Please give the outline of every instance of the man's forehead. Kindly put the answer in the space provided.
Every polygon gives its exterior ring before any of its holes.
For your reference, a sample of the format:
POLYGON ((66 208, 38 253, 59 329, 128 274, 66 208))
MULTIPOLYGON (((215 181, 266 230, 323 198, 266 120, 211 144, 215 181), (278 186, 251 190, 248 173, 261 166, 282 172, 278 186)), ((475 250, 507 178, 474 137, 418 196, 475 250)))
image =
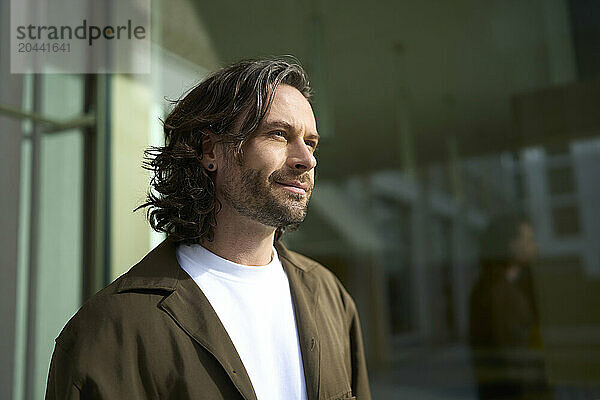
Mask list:
POLYGON ((277 87, 271 103, 270 111, 277 112, 291 112, 310 115, 312 116, 313 114, 312 108, 307 98, 296 88, 286 84, 284 84, 277 87))
POLYGON ((287 85, 283 85, 277 89, 269 109, 260 125, 264 129, 275 127, 296 131, 302 131, 306 134, 310 134, 317 137, 315 117, 309 102, 297 89, 287 85))

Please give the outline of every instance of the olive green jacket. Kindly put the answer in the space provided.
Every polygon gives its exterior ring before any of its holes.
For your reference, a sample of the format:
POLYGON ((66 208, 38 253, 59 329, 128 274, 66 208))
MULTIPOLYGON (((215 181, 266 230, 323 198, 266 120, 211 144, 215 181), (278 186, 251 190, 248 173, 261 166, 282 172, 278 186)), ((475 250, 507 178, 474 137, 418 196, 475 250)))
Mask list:
MULTIPOLYGON (((57 339, 49 372, 46 399, 236 399, 256 400, 256 395, 238 353, 210 303, 196 284, 177 263, 174 243, 165 240, 128 272, 91 298, 67 324, 57 339)), ((332 273, 316 262, 276 244, 276 248, 289 280, 296 318, 307 390, 308 400, 370 399, 370 395, 359 320, 354 302, 332 273)))

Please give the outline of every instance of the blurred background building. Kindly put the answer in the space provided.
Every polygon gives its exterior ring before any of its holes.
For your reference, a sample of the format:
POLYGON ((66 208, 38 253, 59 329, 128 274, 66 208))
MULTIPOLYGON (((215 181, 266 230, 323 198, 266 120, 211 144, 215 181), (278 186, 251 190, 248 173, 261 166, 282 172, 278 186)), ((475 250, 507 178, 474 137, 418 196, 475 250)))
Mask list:
MULTIPOLYGON (((231 1, 173 0, 152 2, 152 57, 150 74, 11 74, 9 58, 10 1, 1 0, 0 115, 0 263, 1 320, 0 399, 42 399, 55 336, 86 299, 125 271, 163 239, 146 224, 143 213, 131 211, 144 200, 150 176, 141 167, 144 148, 163 143, 160 119, 168 112, 170 103, 214 69, 240 58, 292 54, 306 67, 316 92, 314 107, 321 138, 316 188, 308 217, 301 229, 284 238, 289 246, 325 264, 342 280, 357 302, 363 325, 374 399, 477 399, 478 394, 469 341, 469 304, 471 291, 480 274, 480 238, 493 216, 516 212, 528 216, 539 252, 531 269, 540 338, 535 346, 510 349, 523 365, 533 360, 544 367, 515 373, 514 381, 545 381, 544 398, 591 399, 600 397, 600 126, 600 2, 589 0, 367 2, 299 0, 231 1)), ((492 364, 485 378, 492 383, 500 378, 492 364)))

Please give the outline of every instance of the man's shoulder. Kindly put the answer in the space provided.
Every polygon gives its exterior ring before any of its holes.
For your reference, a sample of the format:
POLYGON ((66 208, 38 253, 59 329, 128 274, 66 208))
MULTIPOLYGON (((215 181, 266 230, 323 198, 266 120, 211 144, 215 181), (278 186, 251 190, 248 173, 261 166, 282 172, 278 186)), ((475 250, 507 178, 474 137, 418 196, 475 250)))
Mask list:
POLYGON ((315 260, 298 252, 292 250, 286 249, 285 253, 279 255, 286 258, 296 266, 303 270, 306 273, 314 275, 320 280, 332 284, 341 285, 338 279, 333 272, 329 270, 326 266, 315 260))
POLYGON ((168 287, 140 287, 131 283, 147 279, 147 268, 142 260, 121 276, 89 298, 70 319, 60 333, 56 340, 65 350, 76 347, 84 347, 97 341, 108 338, 117 339, 124 331, 135 331, 151 324, 153 319, 158 317, 155 312, 160 302, 170 291, 168 287))
POLYGON ((123 277, 122 276, 89 298, 70 319, 65 326, 59 338, 69 334, 73 336, 78 335, 86 331, 97 331, 103 325, 112 322, 117 318, 121 319, 123 315, 131 311, 122 301, 122 298, 118 296, 118 287, 123 277))
POLYGON ((355 307, 353 299, 339 279, 328 267, 313 259, 298 252, 286 249, 284 256, 295 265, 301 269, 304 273, 313 277, 319 282, 319 291, 324 293, 330 297, 339 299, 343 304, 344 308, 353 310, 355 307))

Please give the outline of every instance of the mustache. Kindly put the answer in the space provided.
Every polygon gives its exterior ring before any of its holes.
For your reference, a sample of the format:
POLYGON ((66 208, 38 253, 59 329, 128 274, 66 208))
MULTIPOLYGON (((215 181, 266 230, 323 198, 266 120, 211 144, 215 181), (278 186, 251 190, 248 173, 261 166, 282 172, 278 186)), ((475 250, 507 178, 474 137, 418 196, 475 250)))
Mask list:
POLYGON ((272 183, 279 181, 292 181, 296 180, 303 184, 308 184, 309 188, 311 192, 314 186, 314 182, 308 173, 292 174, 292 175, 280 172, 273 172, 269 178, 269 182, 272 183))

